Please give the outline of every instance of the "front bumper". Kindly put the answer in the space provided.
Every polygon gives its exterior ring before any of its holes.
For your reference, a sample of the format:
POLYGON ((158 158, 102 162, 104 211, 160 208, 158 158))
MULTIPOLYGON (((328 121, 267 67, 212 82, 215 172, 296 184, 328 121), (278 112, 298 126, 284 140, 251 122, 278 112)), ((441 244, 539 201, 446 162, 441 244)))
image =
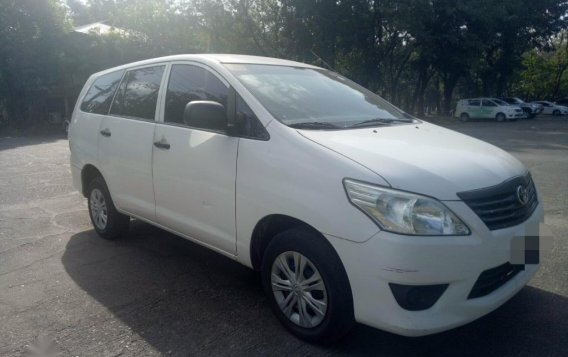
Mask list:
POLYGON ((444 203, 468 224, 473 233, 469 236, 427 237, 404 236, 382 231, 363 243, 355 243, 331 236, 327 236, 339 255, 346 269, 353 293, 355 317, 358 322, 380 329, 407 336, 422 336, 443 331, 466 324, 498 308, 525 286, 538 270, 538 265, 528 265, 503 285, 485 296, 467 299, 474 285, 482 272, 511 261, 513 237, 537 236, 544 215, 541 203, 528 220, 517 226, 494 231, 490 231, 481 221, 463 202, 453 201, 444 203), (407 285, 425 285, 448 284, 447 288, 431 308, 420 311, 405 310, 396 301, 388 283, 407 285))
POLYGON ((508 119, 519 119, 526 118, 526 113, 522 112, 517 112, 513 113, 508 113, 507 116, 508 119))

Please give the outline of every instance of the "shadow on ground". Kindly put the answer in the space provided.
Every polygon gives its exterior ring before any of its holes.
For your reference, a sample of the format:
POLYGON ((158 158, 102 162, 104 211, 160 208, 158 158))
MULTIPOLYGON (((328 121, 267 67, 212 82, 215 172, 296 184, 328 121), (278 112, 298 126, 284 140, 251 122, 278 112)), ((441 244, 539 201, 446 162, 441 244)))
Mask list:
POLYGON ((24 136, 14 136, 4 135, 0 134, 0 151, 5 150, 12 149, 20 147, 27 146, 50 143, 63 139, 67 139, 67 133, 55 133, 43 134, 24 136))
POLYGON ((304 344, 285 332, 270 312, 261 288, 258 274, 228 259, 199 246, 143 223, 134 220, 129 238, 114 243, 99 239, 92 230, 76 234, 70 239, 62 259, 66 271, 80 287, 135 332, 160 352, 178 355, 199 354, 266 355, 287 354, 334 355, 338 354, 395 356, 426 355, 568 355, 568 298, 529 286, 497 311, 471 324, 449 332, 421 338, 404 338, 360 325, 344 340, 334 346, 324 347, 304 344))

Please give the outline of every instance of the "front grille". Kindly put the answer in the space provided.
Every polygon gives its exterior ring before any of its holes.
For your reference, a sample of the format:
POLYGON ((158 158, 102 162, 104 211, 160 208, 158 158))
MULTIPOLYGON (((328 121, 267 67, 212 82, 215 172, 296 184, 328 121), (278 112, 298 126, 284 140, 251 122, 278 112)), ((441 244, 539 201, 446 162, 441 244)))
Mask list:
POLYGON ((480 218, 487 226, 491 230, 495 230, 509 227, 517 225, 528 219, 537 207, 538 201, 535 186, 529 173, 528 175, 513 178, 498 185, 486 188, 463 192, 457 194, 480 218), (522 203, 519 197, 519 190, 525 190, 527 199, 526 203, 522 203))
POLYGON ((494 268, 486 270, 480 275, 467 298, 472 299, 486 296, 505 284, 521 271, 524 271, 524 265, 513 265, 509 263, 504 264, 494 268))

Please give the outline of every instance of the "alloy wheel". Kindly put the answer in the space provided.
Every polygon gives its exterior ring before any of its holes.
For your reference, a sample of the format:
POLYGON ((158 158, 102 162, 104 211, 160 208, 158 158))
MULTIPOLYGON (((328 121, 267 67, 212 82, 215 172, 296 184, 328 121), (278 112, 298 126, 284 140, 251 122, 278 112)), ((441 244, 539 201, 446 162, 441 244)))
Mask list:
POLYGON ((106 228, 108 220, 108 213, 107 206, 104 195, 100 189, 95 188, 91 191, 89 203, 92 219, 94 223, 98 229, 103 230, 106 228))
POLYGON ((271 274, 271 279, 272 291, 276 301, 281 311, 290 321, 299 326, 305 328, 312 328, 318 326, 325 318, 328 306, 328 296, 324 281, 320 273, 313 263, 306 256, 294 251, 286 251, 277 256, 272 265, 271 274))

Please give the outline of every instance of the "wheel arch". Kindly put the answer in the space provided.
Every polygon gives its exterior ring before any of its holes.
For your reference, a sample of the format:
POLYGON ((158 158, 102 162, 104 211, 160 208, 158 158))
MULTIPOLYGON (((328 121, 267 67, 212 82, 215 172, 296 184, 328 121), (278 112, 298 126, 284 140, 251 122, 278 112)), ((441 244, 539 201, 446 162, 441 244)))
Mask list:
POLYGON ((88 192, 88 186, 90 182, 91 181, 96 177, 101 177, 106 183, 106 181, 104 177, 100 171, 94 165, 90 164, 85 164, 87 165, 84 165, 81 171, 81 182, 82 186, 81 187, 83 196, 87 198, 88 192))
POLYGON ((463 111, 460 113, 458 118, 461 119, 465 117, 465 118, 470 119, 471 117, 471 115, 467 112, 463 111))
POLYGON ((283 214, 270 214, 259 220, 255 226, 251 237, 250 250, 250 254, 251 264, 254 270, 258 271, 261 268, 263 255, 271 240, 278 234, 292 228, 304 228, 330 245, 333 250, 336 251, 323 235, 323 234, 311 225, 299 219, 283 214))

